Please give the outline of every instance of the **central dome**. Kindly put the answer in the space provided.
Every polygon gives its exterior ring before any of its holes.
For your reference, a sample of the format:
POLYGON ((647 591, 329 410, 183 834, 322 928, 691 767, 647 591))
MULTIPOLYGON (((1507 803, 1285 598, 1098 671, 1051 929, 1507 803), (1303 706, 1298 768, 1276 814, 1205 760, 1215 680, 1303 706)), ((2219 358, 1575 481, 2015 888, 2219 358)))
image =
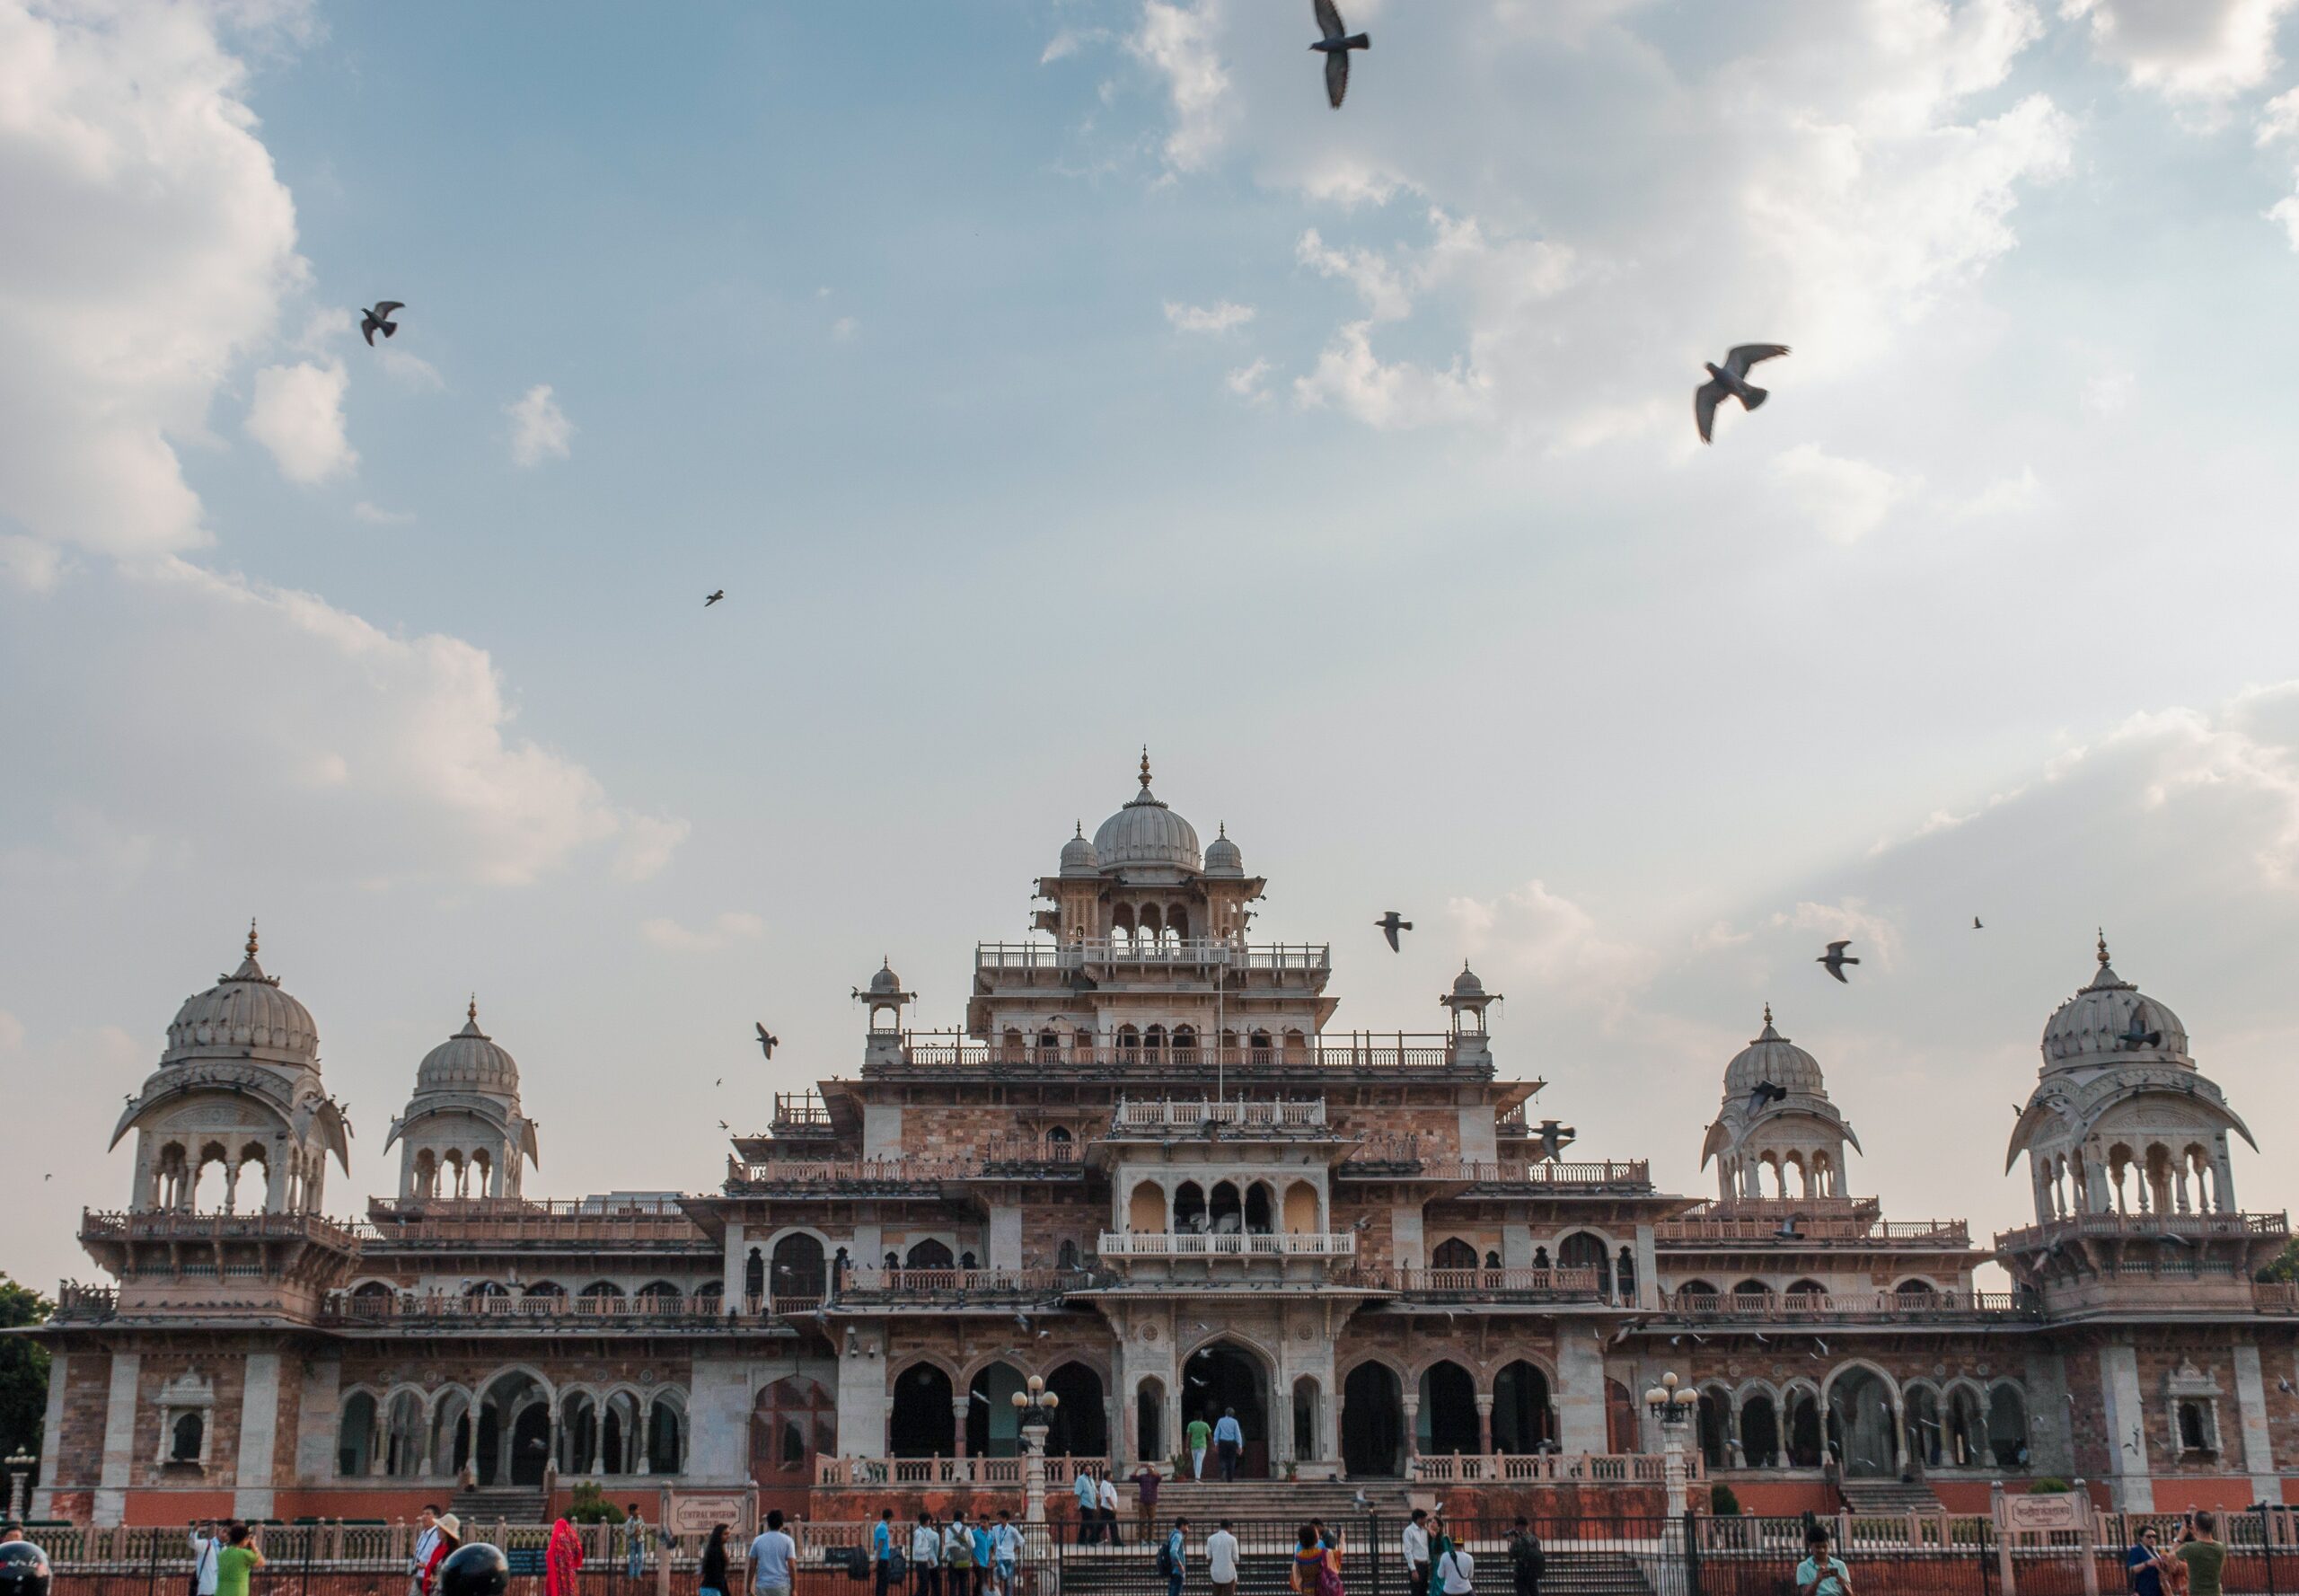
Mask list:
POLYGON ((251 1058, 266 1062, 317 1066, 317 1041, 314 1019, 302 1003, 280 990, 277 979, 266 975, 256 960, 257 937, 251 922, 242 965, 207 991, 186 999, 168 1029, 163 1066, 199 1059, 251 1058))
POLYGON ((2162 1002, 2147 998, 2112 969, 2102 933, 2097 947, 2098 969, 2091 982, 2056 1010, 2047 1024, 2040 1045, 2046 1067, 2126 1061, 2171 1062, 2194 1068, 2188 1055, 2189 1038, 2179 1018, 2162 1002))
POLYGON ((1093 838, 1093 851, 1103 871, 1131 865, 1174 868, 1195 873, 1202 870, 1200 845, 1194 828, 1152 793, 1146 750, 1140 768, 1140 791, 1117 812, 1103 823, 1093 838))
POLYGON ((516 1061, 477 1027, 474 999, 467 1013, 467 1024, 456 1034, 427 1053, 418 1068, 417 1089, 418 1092, 463 1089, 489 1090, 515 1095, 519 1088, 516 1061))
POLYGON ((1757 1085, 1768 1082, 1791 1091, 1825 1097, 1825 1086, 1821 1069, 1812 1055, 1777 1033, 1767 1004, 1762 1034, 1731 1060, 1723 1077, 1726 1098, 1747 1098, 1757 1085))

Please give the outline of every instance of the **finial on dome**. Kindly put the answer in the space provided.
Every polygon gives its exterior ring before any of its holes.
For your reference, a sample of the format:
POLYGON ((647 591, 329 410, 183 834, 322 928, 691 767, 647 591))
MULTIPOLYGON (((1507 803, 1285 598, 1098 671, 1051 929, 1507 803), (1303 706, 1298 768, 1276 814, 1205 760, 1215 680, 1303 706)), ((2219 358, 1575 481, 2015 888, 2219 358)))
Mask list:
POLYGON ((1140 784, 1145 790, 1150 787, 1151 780, 1150 765, 1146 745, 1143 745, 1140 766, 1140 784))
POLYGON ((2104 930, 2102 926, 2099 930, 2096 949, 2097 961, 2103 967, 2109 964, 2110 960, 2109 949, 2104 939, 2104 930))
POLYGON ((251 916, 247 939, 245 945, 245 956, 251 960, 257 956, 258 948, 257 921, 251 916))
POLYGON ((1769 1028, 1774 1023, 1773 1014, 1767 1000, 1764 1004, 1763 1012, 1763 1024, 1769 1028))
POLYGON ((1218 823, 1218 834, 1220 838, 1226 839, 1226 820, 1218 823))
POLYGON ((1083 838, 1082 826, 1082 818, 1075 821, 1075 836, 1079 839, 1083 838))
POLYGON ((467 1018, 475 1025, 476 1018, 475 991, 471 993, 467 1009, 467 1018))

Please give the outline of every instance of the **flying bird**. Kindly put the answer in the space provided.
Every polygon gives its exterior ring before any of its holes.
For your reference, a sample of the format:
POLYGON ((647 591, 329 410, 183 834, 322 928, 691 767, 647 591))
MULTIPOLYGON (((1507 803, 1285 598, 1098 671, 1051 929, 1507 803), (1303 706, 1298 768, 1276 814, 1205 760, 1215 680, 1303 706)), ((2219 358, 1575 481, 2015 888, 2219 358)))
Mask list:
POLYGON ((725 595, 723 588, 715 591, 707 596, 704 602, 704 607, 709 607, 721 601, 725 595))
POLYGON ((395 334, 397 323, 390 319, 392 313, 404 308, 403 302, 378 301, 373 308, 363 310, 361 330, 367 344, 373 347, 375 333, 380 331, 387 339, 395 334))
POLYGON ((1972 923, 1972 929, 1977 930, 1984 929, 1982 921, 1978 916, 1975 915, 1972 923))
POLYGON ((718 1127, 723 1131, 727 1131, 731 1129, 727 1121, 721 1120, 718 1122, 718 1127))
POLYGON ((1696 390, 1696 413, 1699 436, 1704 443, 1711 443, 1714 414, 1718 404, 1727 397, 1737 398, 1747 411, 1759 407, 1768 396, 1768 391, 1748 383, 1745 379, 1749 367, 1760 361, 1789 354, 1786 345, 1754 344, 1732 348, 1722 368, 1712 363, 1703 363, 1712 379, 1696 390))
POLYGON ((754 1022, 757 1036, 766 1058, 771 1061, 774 1047, 779 1045, 779 1037, 769 1032, 762 1023, 754 1022))
POLYGON ((1383 930, 1393 952, 1400 950, 1399 931, 1413 930, 1413 922, 1402 919, 1398 911, 1391 910, 1386 912, 1383 917, 1374 922, 1379 928, 1383 930))
POLYGON ((1336 110, 1341 107, 1347 89, 1349 75, 1348 51, 1370 48, 1370 37, 1364 33, 1348 34, 1333 0, 1313 0, 1313 10, 1322 38, 1308 48, 1326 56, 1325 77, 1330 105, 1336 110))
POLYGON ((1850 944, 1848 940, 1838 940, 1828 943, 1826 955, 1815 959, 1826 966, 1829 974, 1840 983, 1848 983, 1848 979, 1844 973, 1844 966, 1857 965, 1861 962, 1858 958, 1846 957, 1844 951, 1850 944))
POLYGON ((2156 1049, 2162 1045, 2162 1034, 2160 1030, 2150 1031, 2144 1028, 2146 1004, 2142 1003, 2134 1008, 2127 1028, 2117 1040, 2123 1050, 2156 1049))
POLYGON ((1575 1128, 1563 1125, 1554 1118, 1541 1121, 1537 1139, 1543 1160, 1551 1162, 1560 1161, 1563 1149, 1578 1135, 1575 1128))
POLYGON ((1747 1110, 1752 1114, 1761 1111, 1768 1103, 1784 1100, 1789 1094, 1786 1087, 1766 1080, 1760 1080, 1752 1088, 1747 1110))

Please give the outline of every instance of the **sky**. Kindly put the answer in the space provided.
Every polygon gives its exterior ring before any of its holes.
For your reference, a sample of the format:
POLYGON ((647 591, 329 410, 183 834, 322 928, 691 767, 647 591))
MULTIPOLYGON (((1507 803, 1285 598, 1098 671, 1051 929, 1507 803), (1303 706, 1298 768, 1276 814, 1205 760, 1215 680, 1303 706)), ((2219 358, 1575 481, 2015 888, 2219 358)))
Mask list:
POLYGON ((1494 1046, 1591 1157, 1649 1157, 1664 1188, 1712 1194, 1697 1154, 1725 1066, 1771 1003, 1863 1138, 1848 1180, 1898 1217, 2018 1223, 2030 1196, 2002 1158, 2046 1018, 2091 974, 2097 927, 2262 1140, 2235 1162, 2244 1207, 2288 1207, 2298 1029, 2285 969, 2299 920, 2298 456, 2299 0, 1350 0, 1371 40, 1340 112, 1325 105, 1308 6, 1267 0, 1021 0, 947 8, 0 2, 0 1063, 13 1133, 0 1269, 39 1285, 96 1274, 73 1239, 79 1210, 127 1201, 130 1152, 103 1147, 180 1002, 233 966, 252 915, 267 967, 316 1015, 326 1078, 357 1132, 327 1205, 347 1214, 396 1179, 382 1144, 425 1051, 460 1026, 466 1000, 518 1062, 542 1152, 529 1194, 708 1189, 773 1094, 858 1067, 865 1018, 849 991, 890 957, 932 1027, 960 1022, 975 939, 1018 939, 1062 840, 1123 802, 1146 744, 1160 796, 1271 881, 1256 937, 1333 943, 1338 1028, 1431 1030, 1462 958, 1502 992, 1494 1046), (1703 364, 1742 340, 1787 343, 1760 412, 1728 408, 1704 447, 1687 412, 1703 364), (359 307, 403 300, 397 336, 366 346, 359 307), (1837 936, 1864 961, 1841 987, 1811 961, 1837 936), (1370 921, 1394 906, 1417 927, 1393 956, 1370 921))

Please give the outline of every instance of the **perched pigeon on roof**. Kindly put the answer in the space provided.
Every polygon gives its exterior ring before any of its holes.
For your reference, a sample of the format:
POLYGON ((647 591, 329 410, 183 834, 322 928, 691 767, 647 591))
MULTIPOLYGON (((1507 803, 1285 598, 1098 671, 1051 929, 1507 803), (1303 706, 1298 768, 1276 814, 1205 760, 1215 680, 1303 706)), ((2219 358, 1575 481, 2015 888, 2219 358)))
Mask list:
POLYGON ((1349 78, 1348 51, 1370 48, 1370 37, 1364 33, 1348 34, 1333 0, 1313 0, 1313 8, 1322 38, 1308 48, 1326 55, 1326 82, 1331 107, 1340 109, 1345 95, 1349 78))
POLYGON ((1719 403, 1727 397, 1738 398, 1745 410, 1752 410, 1765 402, 1769 391, 1744 381, 1748 368, 1757 362, 1790 354, 1786 345, 1754 344, 1732 348, 1722 368, 1712 363, 1704 363, 1712 379, 1696 391, 1696 414, 1699 435, 1704 444, 1712 441, 1714 413, 1719 403))

